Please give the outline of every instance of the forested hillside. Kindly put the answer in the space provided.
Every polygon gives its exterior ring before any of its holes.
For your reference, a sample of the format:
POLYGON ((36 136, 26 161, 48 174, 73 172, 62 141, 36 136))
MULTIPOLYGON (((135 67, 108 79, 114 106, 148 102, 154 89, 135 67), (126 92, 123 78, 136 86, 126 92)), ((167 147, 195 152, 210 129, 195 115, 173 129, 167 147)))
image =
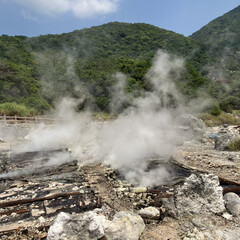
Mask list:
POLYGON ((210 80, 214 83, 215 87, 215 93, 212 94, 221 100, 223 105, 228 102, 232 104, 234 108, 239 108, 240 102, 240 27, 240 5, 238 7, 218 18, 217 18, 193 34, 190 38, 196 40, 205 44, 212 61, 208 63, 208 76, 210 80))
POLYGON ((197 93, 197 88, 207 80, 202 77, 200 72, 201 66, 206 60, 207 55, 195 41, 178 34, 146 24, 134 24, 114 22, 99 26, 72 32, 67 34, 57 35, 49 35, 26 39, 25 43, 28 49, 35 57, 37 63, 38 75, 43 88, 42 89, 43 97, 51 104, 61 96, 69 94, 78 97, 83 93, 76 90, 81 83, 81 88, 88 92, 87 98, 84 99, 84 103, 92 106, 94 110, 109 111, 109 106, 112 88, 112 86, 119 80, 112 76, 117 72, 121 72, 127 75, 127 82, 126 91, 130 92, 143 89, 149 91, 151 87, 144 77, 146 73, 151 65, 152 59, 158 49, 163 49, 170 53, 183 57, 187 60, 187 73, 183 77, 184 81, 179 85, 184 93, 194 97, 197 93))
POLYGON ((38 112, 43 112, 49 108, 49 106, 45 100, 41 97, 40 92, 41 85, 37 77, 36 65, 33 57, 24 44, 26 37, 21 36, 17 37, 11 37, 4 35, 0 37, 0 103, 10 102, 14 102, 25 105, 33 110, 35 109, 38 112))
MULTIPOLYGON (((185 59, 185 71, 181 73, 181 79, 175 83, 187 99, 199 96, 203 91, 213 97, 222 101, 222 94, 227 94, 211 79, 212 69, 220 62, 214 53, 210 52, 211 42, 203 41, 196 32, 191 38, 147 24, 140 23, 136 24, 113 22, 99 26, 58 35, 47 35, 31 38, 20 36, 13 37, 5 36, 0 36, 0 76, 1 92, 0 103, 9 102, 15 102, 24 104, 28 107, 34 108, 40 113, 52 106, 56 101, 64 96, 69 96, 81 99, 79 109, 91 106, 91 110, 109 112, 113 87, 119 80, 118 72, 124 73, 128 81, 124 91, 128 93, 139 94, 142 90, 151 91, 151 85, 144 76, 152 64, 153 57, 159 48, 185 59)), ((131 100, 126 102, 126 106, 130 104, 131 100)))

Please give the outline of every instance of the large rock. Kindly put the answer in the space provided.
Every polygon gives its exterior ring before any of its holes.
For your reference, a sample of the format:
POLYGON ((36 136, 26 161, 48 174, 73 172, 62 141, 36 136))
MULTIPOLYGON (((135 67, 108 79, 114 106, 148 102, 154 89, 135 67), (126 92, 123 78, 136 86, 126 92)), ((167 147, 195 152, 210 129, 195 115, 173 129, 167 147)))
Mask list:
POLYGON ((222 191, 222 187, 219 186, 219 182, 218 177, 211 174, 201 174, 199 175, 193 174, 188 178, 186 179, 185 183, 177 188, 174 193, 173 196, 168 199, 164 199, 163 202, 165 208, 170 216, 177 217, 183 215, 207 213, 214 213, 219 214, 225 211, 223 196, 222 191))
POLYGON ((178 125, 179 124, 178 128, 179 132, 179 136, 177 139, 177 144, 183 143, 184 141, 189 140, 202 140, 206 131, 206 128, 204 123, 201 119, 197 118, 192 115, 188 114, 185 114, 179 117, 178 125))
POLYGON ((130 212, 120 212, 115 215, 112 221, 107 220, 104 215, 97 215, 95 211, 92 211, 72 216, 66 213, 60 213, 55 219, 53 223, 48 232, 47 240, 66 240, 64 239, 72 240, 97 240, 103 237, 107 240, 138 240, 144 230, 145 226, 142 218, 138 215, 134 213, 130 212))
POLYGON ((225 205, 227 210, 231 215, 235 216, 239 216, 240 214, 240 198, 237 194, 230 192, 224 195, 224 197, 225 205))
POLYGON ((138 240, 143 232, 145 228, 145 225, 143 220, 139 215, 135 214, 135 213, 122 211, 118 213, 114 216, 113 221, 108 221, 108 220, 103 223, 104 232, 105 234, 105 238, 108 240, 138 240))
POLYGON ((239 130, 231 127, 226 127, 221 129, 220 130, 217 137, 215 139, 215 149, 223 151, 223 150, 227 150, 228 147, 231 142, 239 138, 240 138, 239 130))
POLYGON ((85 213, 72 216, 70 214, 64 213, 62 212, 58 214, 48 232, 47 240, 65 240, 67 239, 70 240, 97 240, 104 236, 104 231, 101 222, 101 217, 97 216, 98 215, 94 212, 90 211, 85 213))

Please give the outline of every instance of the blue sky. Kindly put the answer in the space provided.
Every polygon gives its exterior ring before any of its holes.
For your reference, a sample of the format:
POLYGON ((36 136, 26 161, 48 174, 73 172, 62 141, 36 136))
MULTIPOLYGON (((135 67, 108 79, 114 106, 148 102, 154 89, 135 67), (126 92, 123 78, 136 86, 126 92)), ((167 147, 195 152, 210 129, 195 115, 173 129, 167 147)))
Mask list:
POLYGON ((116 21, 133 23, 138 22, 147 23, 188 36, 202 27, 215 18, 222 15, 227 12, 240 5, 240 0, 0 0, 0 34, 15 35, 36 36, 46 34, 57 34, 65 32, 70 32, 74 30, 103 24, 109 22, 116 21))

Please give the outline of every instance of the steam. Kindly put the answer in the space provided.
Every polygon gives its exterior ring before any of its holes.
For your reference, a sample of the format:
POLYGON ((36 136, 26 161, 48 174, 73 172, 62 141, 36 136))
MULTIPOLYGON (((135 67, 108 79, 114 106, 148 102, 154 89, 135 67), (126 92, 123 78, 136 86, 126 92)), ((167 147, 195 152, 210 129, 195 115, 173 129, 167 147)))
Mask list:
MULTIPOLYGON (((139 97, 132 99, 131 107, 128 108, 119 115, 117 119, 104 123, 97 122, 92 120, 90 112, 86 112, 76 113, 74 109, 78 104, 75 99, 63 98, 57 109, 56 119, 63 119, 63 122, 56 122, 53 127, 41 126, 29 134, 30 141, 26 144, 14 149, 15 153, 31 151, 38 151, 57 148, 65 146, 71 148, 72 155, 72 159, 76 159, 82 163, 87 164, 91 162, 100 162, 104 164, 108 164, 117 169, 132 183, 137 185, 146 186, 158 185, 168 178, 168 173, 166 169, 162 168, 156 168, 152 170, 148 170, 149 158, 162 156, 166 162, 174 150, 179 140, 180 136, 177 129, 178 116, 183 113, 184 108, 181 104, 182 97, 177 91, 173 82, 179 75, 183 69, 184 61, 163 51, 158 51, 155 57, 151 68, 146 76, 153 86, 153 91, 141 94, 139 97)), ((113 91, 112 102, 111 106, 114 111, 118 111, 129 97, 125 95, 123 90, 126 85, 126 78, 123 74, 119 73, 115 76, 119 80, 113 91)))
POLYGON ((25 167, 25 168, 18 170, 11 171, 6 173, 2 173, 0 176, 0 178, 11 178, 19 176, 33 173, 37 169, 39 169, 45 167, 45 168, 50 167, 56 166, 72 161, 68 152, 60 152, 58 153, 54 153, 48 160, 42 159, 32 159, 34 160, 32 164, 25 167))
POLYGON ((111 100, 110 107, 111 111, 113 114, 117 114, 121 112, 129 103, 131 96, 131 95, 126 93, 125 90, 127 83, 127 78, 124 74, 120 73, 116 73, 113 77, 116 78, 117 82, 112 88, 111 95, 111 100))

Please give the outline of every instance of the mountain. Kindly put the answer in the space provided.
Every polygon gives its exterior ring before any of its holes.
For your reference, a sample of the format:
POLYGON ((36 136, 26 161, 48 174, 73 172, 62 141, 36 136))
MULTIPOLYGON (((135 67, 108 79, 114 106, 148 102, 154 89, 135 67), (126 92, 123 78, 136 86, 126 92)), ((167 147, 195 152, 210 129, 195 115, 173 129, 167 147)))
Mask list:
POLYGON ((36 64, 33 57, 26 47, 25 44, 26 37, 22 36, 14 37, 4 35, 0 37, 0 103, 11 102, 16 102, 20 104, 23 104, 34 110, 34 108, 37 112, 41 113, 48 109, 49 109, 49 105, 42 97, 40 93, 40 88, 41 86, 39 81, 37 78, 36 64))
POLYGON ((215 95, 222 100, 225 98, 229 98, 229 96, 238 98, 235 100, 240 102, 240 27, 240 6, 239 6, 227 13, 222 16, 215 19, 195 33, 190 36, 191 39, 204 43, 206 47, 207 51, 211 57, 211 61, 207 63, 208 69, 208 76, 210 80, 214 83, 216 92, 215 91, 215 95))
POLYGON ((11 76, 5 76, 0 84, 6 86, 0 89, 8 89, 8 91, 2 90, 1 95, 0 102, 13 101, 26 104, 31 107, 35 105, 38 111, 42 111, 47 108, 48 104, 53 105, 60 98, 67 95, 82 99, 83 94, 85 98, 79 108, 81 108, 87 105, 91 105, 93 110, 110 111, 111 92, 113 86, 118 80, 114 74, 119 71, 127 75, 127 80, 126 92, 136 92, 142 90, 151 91, 151 85, 144 77, 146 73, 151 65, 152 59, 158 49, 162 49, 168 52, 184 58, 186 61, 186 72, 184 72, 182 77, 183 81, 177 83, 179 87, 184 93, 190 97, 196 96, 198 88, 204 85, 208 80, 202 76, 202 65, 206 63, 209 57, 203 46, 196 41, 179 34, 169 31, 147 24, 140 23, 136 24, 113 22, 99 26, 58 35, 46 35, 37 37, 29 38, 22 36, 10 37, 5 35, 0 37, 0 63, 3 72, 6 64, 11 72, 11 76), (11 86, 14 86, 14 92, 11 86), (34 97, 35 101, 31 101, 34 97))

